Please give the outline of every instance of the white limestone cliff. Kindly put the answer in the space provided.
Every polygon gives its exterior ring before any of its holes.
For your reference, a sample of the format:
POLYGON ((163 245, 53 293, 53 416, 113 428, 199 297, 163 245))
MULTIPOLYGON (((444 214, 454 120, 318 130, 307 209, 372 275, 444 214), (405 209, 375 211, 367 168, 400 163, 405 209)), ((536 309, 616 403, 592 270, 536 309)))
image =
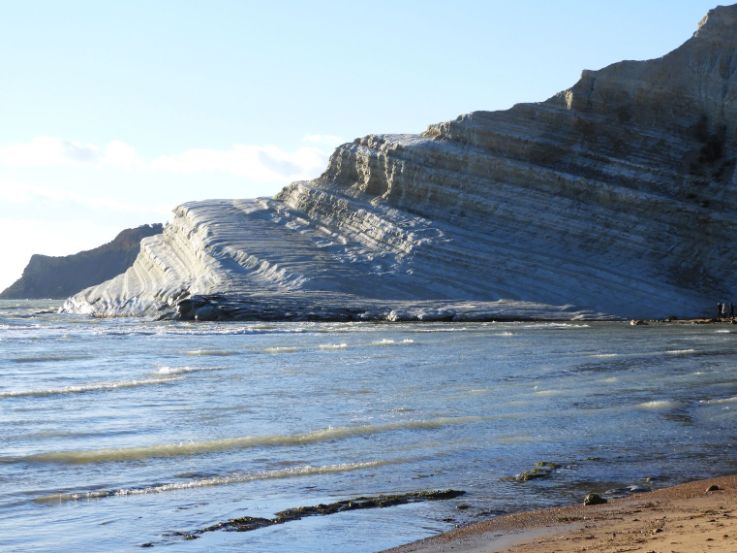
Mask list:
POLYGON ((633 318, 712 315, 716 302, 737 299, 737 5, 712 9, 691 39, 669 54, 655 60, 619 62, 598 71, 584 71, 578 84, 542 103, 521 104, 502 112, 474 112, 430 127, 421 135, 370 135, 336 149, 324 174, 313 181, 293 183, 272 199, 203 201, 181 205, 162 235, 144 239, 138 259, 126 273, 67 299, 64 310, 101 315, 141 315, 207 319, 510 319, 633 318))

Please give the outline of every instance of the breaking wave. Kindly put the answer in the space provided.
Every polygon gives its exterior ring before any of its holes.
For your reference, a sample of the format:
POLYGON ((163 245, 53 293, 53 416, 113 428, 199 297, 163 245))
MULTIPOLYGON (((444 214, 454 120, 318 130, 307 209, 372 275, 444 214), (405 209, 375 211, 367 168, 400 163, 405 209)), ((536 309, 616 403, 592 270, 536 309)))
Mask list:
POLYGON ((737 402, 737 395, 732 397, 725 398, 706 400, 700 400, 699 403, 702 404, 722 404, 733 403, 737 402))
POLYGON ((300 351, 300 348, 296 347, 288 346, 273 346, 271 347, 267 347, 262 350, 264 353, 275 354, 288 353, 292 353, 300 351))
POLYGON ((31 363, 54 362, 60 362, 64 361, 88 359, 92 357, 90 355, 82 354, 41 354, 39 355, 35 355, 12 358, 11 361, 15 363, 31 363))
POLYGON ((147 458, 188 456, 225 450, 277 446, 294 446, 348 438, 356 436, 370 435, 401 430, 424 429, 437 429, 447 426, 458 425, 480 421, 482 417, 451 417, 380 424, 344 427, 333 427, 305 433, 286 435, 245 436, 195 442, 165 444, 155 444, 147 446, 126 448, 110 448, 94 450, 59 451, 30 455, 14 459, 29 462, 54 462, 74 464, 138 460, 147 458))
POLYGON ((337 343, 333 344, 321 344, 317 347, 322 350, 338 350, 345 349, 349 346, 345 343, 337 343))
POLYGON ((384 338, 384 339, 373 341, 369 344, 372 346, 384 346, 405 345, 414 344, 415 342, 413 339, 407 338, 401 340, 397 340, 384 338))
POLYGON ((173 367, 165 366, 159 368, 157 372, 162 375, 178 375, 196 372, 202 372, 209 371, 222 370, 222 367, 193 367, 189 366, 179 367, 173 367))
POLYGON ((221 476, 216 476, 180 482, 163 483, 142 487, 137 487, 61 493, 48 495, 35 499, 36 502, 42 503, 63 502, 121 496, 142 495, 240 483, 261 480, 280 479, 306 476, 347 472, 379 467, 390 464, 397 464, 405 461, 400 459, 376 461, 319 466, 307 465, 285 469, 251 473, 239 472, 221 476))
POLYGON ((677 407, 679 405, 677 402, 670 400, 653 400, 645 402, 639 404, 638 407, 645 409, 657 410, 662 409, 669 409, 677 407))
POLYGON ((72 385, 63 387, 29 390, 0 391, 0 398, 27 397, 41 397, 58 395, 75 394, 90 392, 127 388, 168 383, 179 379, 173 376, 163 376, 144 379, 110 382, 101 382, 78 385, 72 385))
POLYGON ((240 355, 240 352, 236 351, 222 350, 204 350, 200 349, 198 350, 194 350, 186 351, 184 355, 191 356, 231 356, 240 355))

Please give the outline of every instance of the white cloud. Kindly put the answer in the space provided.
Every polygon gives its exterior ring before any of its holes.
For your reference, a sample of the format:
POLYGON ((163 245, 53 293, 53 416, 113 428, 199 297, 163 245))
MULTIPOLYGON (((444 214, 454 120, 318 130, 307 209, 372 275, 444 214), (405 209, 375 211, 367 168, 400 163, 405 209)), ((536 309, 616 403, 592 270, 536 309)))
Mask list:
POLYGON ((40 136, 26 143, 20 143, 0 146, 0 165, 15 166, 37 166, 83 164, 97 161, 100 156, 100 150, 98 146, 70 141, 54 137, 40 136))
POLYGON ((283 181, 285 185, 291 180, 307 178, 317 176, 324 169, 327 159, 327 154, 323 149, 312 147, 301 147, 291 151, 274 146, 243 145, 237 144, 225 150, 205 149, 191 149, 177 154, 159 157, 150 162, 150 168, 157 171, 185 174, 198 173, 224 173, 250 180, 261 181, 283 181))
POLYGON ((331 150, 341 141, 338 136, 317 134, 303 137, 303 145, 291 150, 273 145, 235 144, 225 149, 195 148, 146 160, 140 156, 134 146, 121 141, 113 141, 105 145, 87 144, 54 137, 42 136, 25 143, 0 145, 0 167, 75 166, 91 165, 119 169, 180 174, 213 173, 227 174, 252 181, 269 182, 283 181, 285 185, 292 180, 303 179, 318 176, 324 169, 331 150))
POLYGON ((307 135, 302 138, 302 141, 306 143, 323 146, 326 146, 334 148, 344 142, 342 138, 336 135, 326 134, 314 134, 310 135, 307 135))
POLYGON ((55 204, 70 204, 96 211, 123 212, 160 217, 168 212, 172 206, 153 205, 139 201, 133 202, 110 196, 90 196, 65 190, 58 187, 41 186, 4 179, 0 179, 0 200, 6 207, 10 204, 20 205, 25 204, 37 204, 41 202, 47 202, 55 204))
POLYGON ((145 164, 134 148, 125 142, 119 141, 113 141, 105 146, 101 160, 103 164, 113 167, 126 168, 142 168, 145 164))
POLYGON ((167 155, 145 158, 130 144, 118 140, 103 144, 88 144, 56 137, 40 136, 27 142, 0 145, 0 234, 3 238, 3 262, 0 266, 0 290, 18 278, 32 252, 63 255, 100 245, 124 228, 168 219, 171 208, 182 202, 210 197, 250 197, 270 194, 293 181, 319 176, 324 171, 331 150, 341 142, 338 137, 327 135, 312 135, 303 138, 293 149, 271 145, 235 144, 226 148, 194 148, 167 155))

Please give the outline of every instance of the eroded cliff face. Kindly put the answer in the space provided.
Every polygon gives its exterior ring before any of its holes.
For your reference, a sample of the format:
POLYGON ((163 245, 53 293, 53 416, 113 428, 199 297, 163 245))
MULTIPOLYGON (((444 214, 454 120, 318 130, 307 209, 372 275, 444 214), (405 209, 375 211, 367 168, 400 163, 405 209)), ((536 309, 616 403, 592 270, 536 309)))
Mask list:
POLYGON ((93 249, 66 256, 50 256, 34 254, 18 280, 0 294, 0 299, 53 298, 63 299, 88 287, 105 281, 128 269, 138 256, 141 239, 161 233, 163 229, 162 224, 151 224, 121 231, 112 241, 93 249))
POLYGON ((181 205, 162 235, 144 240, 139 258, 125 274, 70 298, 64 308, 101 315, 139 314, 201 318, 423 319, 660 317, 710 315, 716 302, 737 299, 737 171, 737 5, 712 9, 688 42, 659 60, 619 62, 599 71, 584 71, 580 82, 543 103, 518 105, 505 112, 475 112, 428 128, 422 135, 371 135, 337 148, 324 174, 314 181, 293 183, 272 199, 207 201, 181 205))

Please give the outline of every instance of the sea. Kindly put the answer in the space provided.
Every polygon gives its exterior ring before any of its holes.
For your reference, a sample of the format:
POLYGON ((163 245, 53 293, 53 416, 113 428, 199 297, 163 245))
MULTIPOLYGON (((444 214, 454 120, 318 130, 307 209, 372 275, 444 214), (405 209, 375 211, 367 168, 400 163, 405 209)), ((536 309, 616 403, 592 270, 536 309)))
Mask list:
POLYGON ((623 322, 351 323, 176 322, 121 318, 100 319, 57 313, 58 301, 0 301, 0 551, 45 552, 179 551, 298 552, 374 552, 505 513, 581 501, 589 491, 612 497, 737 470, 737 327, 728 324, 631 326, 623 322), (244 517, 272 518, 282 510, 376 496, 450 489, 464 491, 461 497, 310 516, 245 532, 229 531, 219 523, 244 517), (519 481, 514 478, 541 461, 556 464, 543 478, 519 481))

